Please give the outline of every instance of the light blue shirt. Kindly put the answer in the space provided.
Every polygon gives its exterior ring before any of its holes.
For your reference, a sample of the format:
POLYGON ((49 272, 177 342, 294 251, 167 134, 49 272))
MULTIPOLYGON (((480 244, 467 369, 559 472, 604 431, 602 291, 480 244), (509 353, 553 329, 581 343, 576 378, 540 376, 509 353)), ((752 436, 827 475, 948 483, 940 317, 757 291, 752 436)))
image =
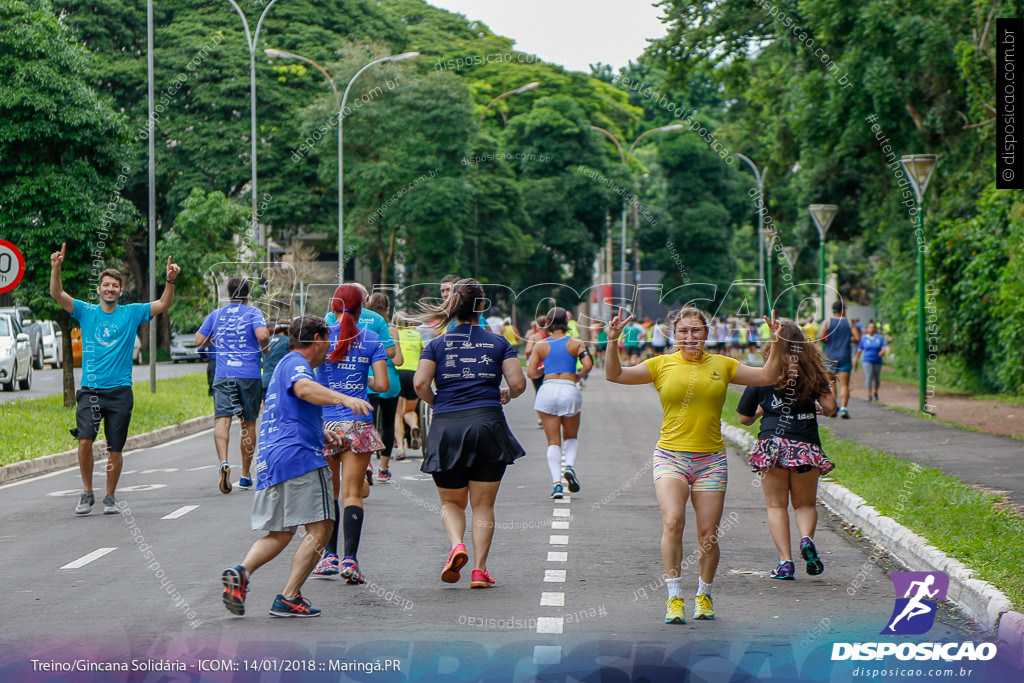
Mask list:
POLYGON ((134 342, 138 326, 150 319, 150 303, 119 305, 110 313, 104 312, 99 304, 90 304, 74 298, 72 317, 79 321, 82 332, 83 365, 82 386, 100 389, 106 389, 132 385, 131 371, 134 342))
MULTIPOLYGON (((395 345, 395 341, 391 335, 387 321, 379 314, 364 307, 361 310, 361 314, 357 322, 358 327, 372 331, 378 336, 383 348, 389 348, 395 345)), ((336 317, 333 311, 329 311, 324 318, 328 325, 334 325, 337 321, 336 317)))

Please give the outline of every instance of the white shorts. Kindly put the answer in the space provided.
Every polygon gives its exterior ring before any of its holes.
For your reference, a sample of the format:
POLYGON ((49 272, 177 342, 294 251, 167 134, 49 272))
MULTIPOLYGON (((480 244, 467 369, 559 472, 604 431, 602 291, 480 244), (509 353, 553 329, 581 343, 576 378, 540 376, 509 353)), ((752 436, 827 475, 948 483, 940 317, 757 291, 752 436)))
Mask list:
POLYGON ((582 396, 574 381, 565 379, 545 379, 537 393, 535 401, 534 409, 542 413, 559 416, 570 416, 578 414, 582 407, 582 396))

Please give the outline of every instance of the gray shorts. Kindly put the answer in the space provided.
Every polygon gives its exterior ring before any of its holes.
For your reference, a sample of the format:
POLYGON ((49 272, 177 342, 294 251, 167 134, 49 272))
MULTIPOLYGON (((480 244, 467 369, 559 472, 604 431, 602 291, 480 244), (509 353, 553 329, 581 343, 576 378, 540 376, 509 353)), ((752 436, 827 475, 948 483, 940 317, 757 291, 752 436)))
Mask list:
POLYGON ((582 395, 574 381, 566 379, 545 379, 543 383, 537 392, 534 409, 539 412, 551 415, 562 416, 572 416, 580 412, 582 407, 582 395))
POLYGON ((258 418, 263 396, 262 382, 260 378, 215 378, 212 385, 214 399, 215 417, 228 417, 237 416, 243 421, 252 421, 258 418))
POLYGON ((333 492, 329 467, 325 466, 264 489, 256 490, 253 501, 251 515, 251 525, 253 530, 295 532, 298 526, 314 523, 334 518, 333 492))

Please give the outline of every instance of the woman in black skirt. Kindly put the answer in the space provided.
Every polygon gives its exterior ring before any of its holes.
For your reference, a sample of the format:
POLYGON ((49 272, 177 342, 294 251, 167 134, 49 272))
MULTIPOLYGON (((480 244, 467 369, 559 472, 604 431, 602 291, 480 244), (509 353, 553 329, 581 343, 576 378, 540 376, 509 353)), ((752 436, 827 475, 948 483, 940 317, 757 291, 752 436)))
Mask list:
POLYGON ((442 504, 442 521, 452 547, 441 575, 442 582, 455 583, 460 579, 459 571, 469 560, 463 539, 466 528, 465 511, 468 503, 472 507, 474 564, 470 588, 490 588, 495 582, 487 571, 486 564, 494 529, 494 503, 505 467, 526 453, 508 428, 501 406, 525 391, 526 379, 514 348, 504 338, 480 327, 477 320, 487 304, 482 286, 474 279, 462 279, 455 283, 450 296, 437 306, 424 306, 423 320, 437 323, 437 329, 446 329, 450 321, 458 322, 456 326, 432 340, 424 348, 413 380, 418 397, 433 407, 433 421, 423 448, 424 460, 421 471, 432 475, 442 504), (508 387, 500 387, 503 376, 508 387))

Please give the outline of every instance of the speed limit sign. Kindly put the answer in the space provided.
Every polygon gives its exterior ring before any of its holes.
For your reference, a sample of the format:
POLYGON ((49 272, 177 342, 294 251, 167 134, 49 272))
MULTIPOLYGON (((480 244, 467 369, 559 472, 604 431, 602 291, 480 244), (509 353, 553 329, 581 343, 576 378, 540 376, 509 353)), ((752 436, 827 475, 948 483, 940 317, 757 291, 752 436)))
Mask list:
POLYGON ((25 271, 25 263, 23 255, 15 245, 5 240, 0 240, 0 294, 13 290, 20 283, 25 271))

